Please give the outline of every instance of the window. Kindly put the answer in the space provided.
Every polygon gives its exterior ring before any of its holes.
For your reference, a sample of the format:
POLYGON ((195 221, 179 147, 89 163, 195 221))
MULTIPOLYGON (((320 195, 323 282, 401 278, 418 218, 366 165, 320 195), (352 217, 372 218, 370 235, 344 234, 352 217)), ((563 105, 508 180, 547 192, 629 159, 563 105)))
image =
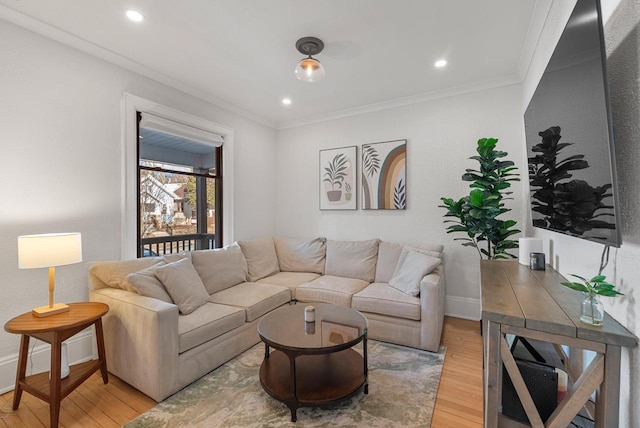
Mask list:
MULTIPOLYGON (((222 211, 216 211, 216 215, 221 216, 221 230, 217 230, 216 236, 221 240, 220 245, 227 245, 234 241, 234 135, 234 129, 204 118, 216 113, 193 107, 200 116, 195 116, 129 93, 123 93, 122 102, 123 111, 121 148, 122 152, 122 197, 120 210, 121 214, 121 238, 115 241, 120 243, 119 258, 128 259, 137 257, 139 250, 140 225, 138 219, 140 211, 139 178, 138 164, 139 128, 138 112, 149 117, 154 116, 169 120, 169 124, 175 125, 185 133, 190 133, 186 138, 195 141, 202 141, 197 137, 213 135, 223 142, 221 161, 225 169, 218 171, 218 176, 224 178, 221 189, 216 189, 216 196, 222 204, 222 211)), ((170 130, 173 126, 168 129, 160 129, 160 131, 174 135, 170 130)), ((105 243, 112 251, 114 243, 105 243)), ((208 140, 209 145, 216 143, 208 140)))
POLYGON ((222 245, 222 155, 224 139, 220 135, 192 127, 150 114, 138 112, 137 179, 139 199, 137 213, 138 220, 137 257, 176 253, 181 251, 216 248, 222 245))

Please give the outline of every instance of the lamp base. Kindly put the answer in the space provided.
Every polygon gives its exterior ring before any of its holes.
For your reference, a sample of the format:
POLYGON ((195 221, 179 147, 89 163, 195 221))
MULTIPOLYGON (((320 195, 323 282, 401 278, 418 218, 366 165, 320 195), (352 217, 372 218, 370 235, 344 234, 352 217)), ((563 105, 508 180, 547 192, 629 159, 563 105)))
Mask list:
POLYGON ((32 309, 32 314, 37 317, 45 317, 64 312, 69 311, 69 306, 63 303, 53 304, 52 308, 48 306, 43 306, 32 309))

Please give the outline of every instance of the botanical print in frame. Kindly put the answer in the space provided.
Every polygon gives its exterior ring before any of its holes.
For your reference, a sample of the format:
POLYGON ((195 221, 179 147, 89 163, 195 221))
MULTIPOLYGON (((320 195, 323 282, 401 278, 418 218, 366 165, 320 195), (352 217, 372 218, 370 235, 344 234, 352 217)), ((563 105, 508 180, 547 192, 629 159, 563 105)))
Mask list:
POLYGON ((362 209, 379 209, 406 210, 406 140, 396 140, 394 141, 366 144, 362 146, 362 209))
POLYGON ((357 199, 357 175, 356 166, 357 146, 350 146, 336 149, 321 150, 319 158, 320 164, 319 178, 320 184, 320 210, 355 210, 357 207, 356 203, 357 199))

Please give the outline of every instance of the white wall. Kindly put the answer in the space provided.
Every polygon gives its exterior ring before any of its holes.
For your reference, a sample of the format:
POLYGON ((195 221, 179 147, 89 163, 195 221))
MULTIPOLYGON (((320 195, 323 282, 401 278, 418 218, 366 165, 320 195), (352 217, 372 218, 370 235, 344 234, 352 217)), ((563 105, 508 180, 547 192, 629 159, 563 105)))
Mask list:
MULTIPOLYGON (((610 94, 614 127, 622 219, 623 245, 618 249, 612 249, 609 264, 603 272, 625 296, 614 298, 603 298, 606 311, 637 336, 640 335, 640 309, 638 281, 640 274, 640 195, 640 147, 637 142, 640 138, 640 71, 638 64, 640 57, 640 6, 637 0, 603 0, 603 9, 608 20, 605 27, 610 94)), ((530 228, 532 235, 544 239, 548 259, 564 276, 573 273, 585 276, 597 275, 603 245, 537 229, 530 228)), ((565 23, 570 15, 574 2, 554 2, 554 6, 545 27, 544 36, 538 46, 524 84, 523 112, 539 79, 565 23)), ((640 419, 640 352, 637 347, 632 350, 623 349, 620 393, 620 427, 637 427, 640 419)), ((528 192, 528 185, 523 191, 528 192)))
MULTIPOLYGON (((17 270, 17 235, 69 231, 81 232, 83 236, 83 256, 85 261, 120 258, 122 182, 121 135, 121 109, 122 93, 127 92, 234 129, 234 239, 246 239, 275 233, 275 203, 276 131, 208 103, 0 20, 0 165, 0 181, 3 191, 0 214, 0 326, 15 316, 47 303, 47 269, 17 270)), ((55 299, 60 302, 84 301, 88 299, 85 263, 57 268, 55 299)), ((13 385, 19 337, 5 332, 0 331, 0 392, 13 385)), ((77 359, 86 357, 81 351, 77 359)))
MULTIPOLYGON (((475 250, 453 241, 454 235, 445 234, 444 215, 446 211, 439 207, 441 197, 459 198, 469 193, 469 183, 460 179, 466 168, 478 168, 478 163, 467 158, 476 154, 477 140, 484 137, 495 137, 499 139, 498 148, 509 153, 508 159, 514 160, 521 166, 524 132, 521 107, 521 90, 519 86, 510 86, 462 95, 285 130, 278 131, 277 182, 277 231, 279 235, 301 237, 324 236, 330 239, 368 239, 376 237, 390 241, 412 243, 440 243, 445 245, 445 255, 448 314, 480 319, 478 254, 475 250), (362 144, 407 138, 407 211, 401 211, 319 211, 319 150, 356 145, 359 157, 362 144)), ((507 205, 514 209, 507 216, 516 220, 522 217, 521 204, 507 200, 507 205)), ((516 182, 513 187, 515 194, 520 194, 521 184, 516 182)))

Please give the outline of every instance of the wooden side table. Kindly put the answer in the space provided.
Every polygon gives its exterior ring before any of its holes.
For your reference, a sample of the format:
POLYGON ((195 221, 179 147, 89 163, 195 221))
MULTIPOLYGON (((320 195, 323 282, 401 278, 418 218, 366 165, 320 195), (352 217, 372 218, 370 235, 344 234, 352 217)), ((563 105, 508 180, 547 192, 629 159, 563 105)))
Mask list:
POLYGON ((104 383, 108 383, 108 378, 101 317, 108 312, 109 308, 106 304, 94 302, 69 303, 69 311, 42 318, 36 317, 30 312, 23 314, 8 321, 4 327, 7 332, 21 335, 21 341, 13 404, 14 411, 18 408, 23 390, 50 404, 50 426, 53 428, 58 426, 61 400, 99 369, 104 383), (69 375, 61 380, 61 343, 88 327, 95 324, 98 355, 98 359, 71 366, 69 375), (51 344, 51 366, 50 371, 26 377, 26 370, 30 336, 51 344))

